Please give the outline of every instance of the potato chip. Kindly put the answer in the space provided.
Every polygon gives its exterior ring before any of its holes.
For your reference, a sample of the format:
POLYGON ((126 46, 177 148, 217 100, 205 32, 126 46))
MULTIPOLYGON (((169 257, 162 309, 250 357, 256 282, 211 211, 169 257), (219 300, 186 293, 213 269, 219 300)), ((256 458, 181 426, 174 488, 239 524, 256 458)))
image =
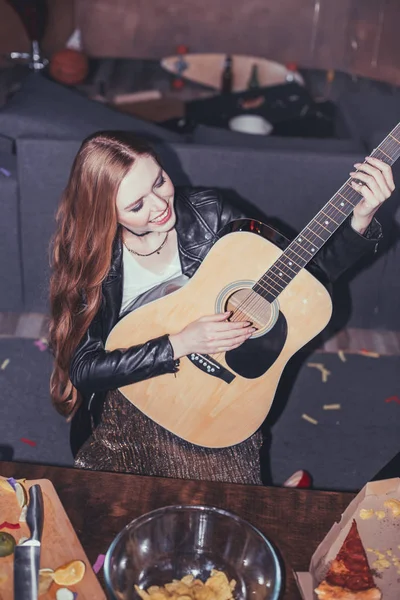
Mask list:
POLYGON ((141 589, 135 584, 135 589, 142 600, 234 600, 232 593, 237 583, 233 580, 229 581, 224 571, 212 570, 211 575, 205 583, 190 574, 185 576, 180 580, 175 580, 162 586, 151 585, 146 591, 141 589))

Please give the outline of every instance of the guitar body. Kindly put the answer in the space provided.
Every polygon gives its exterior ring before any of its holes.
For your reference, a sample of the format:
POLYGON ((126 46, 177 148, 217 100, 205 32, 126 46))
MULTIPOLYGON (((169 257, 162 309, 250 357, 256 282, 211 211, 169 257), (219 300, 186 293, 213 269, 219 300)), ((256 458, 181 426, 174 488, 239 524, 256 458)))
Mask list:
POLYGON ((179 372, 159 376, 121 388, 122 394, 152 420, 178 436, 194 444, 216 448, 238 444, 253 434, 260 426, 269 412, 280 377, 287 362, 297 351, 320 332, 329 321, 332 311, 331 299, 323 285, 303 268, 272 304, 251 290, 252 286, 281 255, 282 250, 263 236, 245 231, 236 231, 223 237, 213 246, 194 276, 185 286, 169 295, 138 308, 122 319, 111 332, 106 343, 107 351, 137 345, 162 335, 179 332, 189 323, 203 316, 226 310, 240 310, 241 320, 250 320, 257 328, 255 335, 235 350, 211 356, 197 355, 181 358, 179 372))

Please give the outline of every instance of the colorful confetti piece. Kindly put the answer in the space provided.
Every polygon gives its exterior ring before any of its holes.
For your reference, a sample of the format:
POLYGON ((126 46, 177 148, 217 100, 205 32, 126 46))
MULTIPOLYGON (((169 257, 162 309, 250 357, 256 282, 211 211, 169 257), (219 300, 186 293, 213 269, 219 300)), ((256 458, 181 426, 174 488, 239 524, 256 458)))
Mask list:
POLYGON ((302 413, 302 418, 312 424, 317 425, 318 423, 319 422, 315 419, 304 413, 303 415, 302 413))
POLYGON ((6 177, 10 177, 11 176, 11 172, 8 170, 2 167, 0 167, 0 173, 6 177))
POLYGON ((36 442, 33 441, 29 439, 25 438, 20 438, 20 441, 26 444, 32 446, 30 447, 35 447, 37 445, 36 442))
POLYGON ((339 350, 337 354, 338 354, 339 358, 342 362, 346 362, 347 360, 345 356, 345 354, 343 350, 339 350))
POLYGON ((320 370, 322 377, 322 382, 326 384, 328 377, 331 373, 330 371, 326 369, 324 365, 321 363, 307 363, 307 366, 313 368, 320 370))
POLYGON ((385 398, 385 403, 395 402, 399 404, 400 404, 400 398, 396 396, 392 396, 386 399, 385 398))
POLYGON ((1 365, 0 369, 3 370, 5 370, 9 363, 10 363, 10 359, 6 358, 8 359, 5 359, 1 365))
POLYGON ((361 354, 361 355, 373 358, 379 358, 380 356, 380 354, 376 352, 368 351, 368 350, 364 348, 360 350, 359 354, 361 354))
POLYGON ((327 405, 323 405, 323 409, 326 410, 339 410, 341 409, 341 405, 339 404, 325 404, 327 405))
POLYGON ((94 572, 97 574, 103 566, 105 559, 105 555, 103 554, 99 554, 95 562, 92 567, 94 572))
POLYGON ((40 338, 34 342, 34 345, 42 352, 47 350, 48 348, 48 340, 45 338, 40 338))

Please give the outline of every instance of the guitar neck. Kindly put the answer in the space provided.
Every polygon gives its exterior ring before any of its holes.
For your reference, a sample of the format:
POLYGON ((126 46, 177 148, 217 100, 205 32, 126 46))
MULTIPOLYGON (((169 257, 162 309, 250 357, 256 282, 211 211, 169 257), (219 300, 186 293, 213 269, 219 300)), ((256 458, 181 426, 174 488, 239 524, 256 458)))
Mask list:
MULTIPOLYGON (((362 195, 351 186, 352 178, 349 178, 335 194, 296 237, 281 256, 255 284, 253 290, 271 302, 281 293, 302 268, 306 266, 332 235, 345 221, 362 198, 362 195)), ((370 155, 390 165, 392 165, 400 156, 400 122, 370 155)))

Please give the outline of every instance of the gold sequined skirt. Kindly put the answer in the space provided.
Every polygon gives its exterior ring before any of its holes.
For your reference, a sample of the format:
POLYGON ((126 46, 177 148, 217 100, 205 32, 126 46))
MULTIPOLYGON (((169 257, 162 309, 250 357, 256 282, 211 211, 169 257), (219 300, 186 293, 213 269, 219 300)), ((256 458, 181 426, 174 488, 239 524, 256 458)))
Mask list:
POLYGON ((96 428, 91 436, 80 449, 75 460, 75 466, 79 468, 120 472, 154 476, 262 485, 260 470, 260 451, 262 444, 262 433, 258 431, 242 443, 228 448, 213 449, 197 446, 183 440, 157 424, 141 412, 118 391, 114 390, 107 394, 100 424, 96 428))

